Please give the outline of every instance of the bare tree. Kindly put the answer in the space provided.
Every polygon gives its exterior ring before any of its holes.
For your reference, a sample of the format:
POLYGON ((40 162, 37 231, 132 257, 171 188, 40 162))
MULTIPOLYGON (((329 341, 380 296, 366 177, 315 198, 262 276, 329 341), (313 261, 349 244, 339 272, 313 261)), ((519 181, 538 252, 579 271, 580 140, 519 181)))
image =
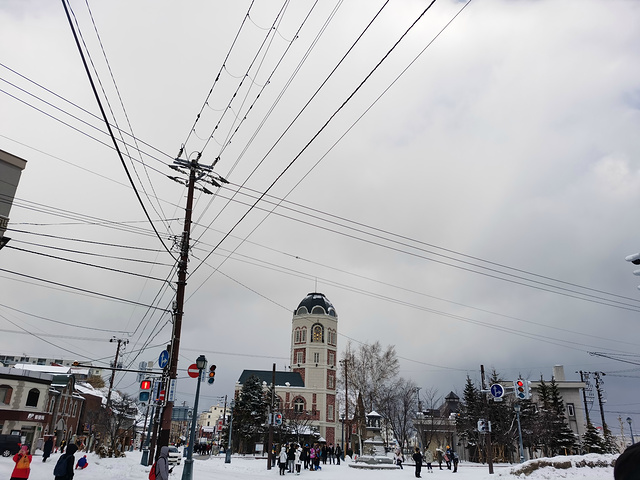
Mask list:
POLYGON ((437 389, 432 388, 428 388, 420 398, 422 405, 422 411, 418 412, 416 420, 416 429, 424 449, 428 449, 432 442, 435 441, 442 436, 442 432, 448 430, 448 420, 440 415, 439 406, 442 402, 442 398, 438 394, 437 389))
POLYGON ((349 341, 341 362, 342 370, 340 377, 342 387, 344 387, 343 381, 345 370, 348 390, 350 394, 347 400, 351 406, 355 404, 358 394, 362 394, 365 410, 369 412, 375 409, 381 398, 382 393, 386 388, 397 376, 399 365, 394 346, 388 346, 385 350, 378 341, 372 344, 363 344, 355 349, 349 341))
POLYGON ((391 427, 398 442, 403 448, 409 444, 409 440, 413 435, 414 431, 414 421, 417 410, 417 404, 416 385, 410 380, 406 380, 401 378, 392 384, 386 386, 380 394, 378 412, 391 427))

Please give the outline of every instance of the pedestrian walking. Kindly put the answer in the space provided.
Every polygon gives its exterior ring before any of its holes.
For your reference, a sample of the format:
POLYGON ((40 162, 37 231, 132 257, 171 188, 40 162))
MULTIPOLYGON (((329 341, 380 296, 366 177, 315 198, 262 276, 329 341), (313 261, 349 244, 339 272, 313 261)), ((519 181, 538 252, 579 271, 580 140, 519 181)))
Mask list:
POLYGON ((53 441, 52 437, 50 437, 44 442, 43 451, 43 460, 41 461, 45 462, 49 457, 50 456, 53 449, 53 441))
POLYGON ((316 463, 315 464, 316 458, 316 451, 314 446, 312 446, 309 451, 310 467, 310 471, 314 471, 316 463))
POLYGON ((288 448, 287 453, 288 473, 294 473, 294 466, 296 449, 296 445, 292 443, 290 443, 288 448))
POLYGON ((154 464, 152 468, 155 469, 155 476, 156 480, 168 480, 169 474, 173 469, 173 467, 170 471, 168 461, 169 451, 169 447, 164 445, 161 449, 160 454, 157 460, 154 464))
POLYGON ((77 450, 77 446, 72 443, 67 446, 65 453, 60 456, 57 462, 53 472, 56 480, 72 480, 74 476, 74 471, 75 459, 74 455, 77 450))
POLYGON ((334 464, 335 462, 335 449, 332 443, 331 443, 328 448, 327 452, 328 458, 330 464, 334 464))
POLYGON ((286 445, 282 445, 280 450, 279 459, 279 474, 281 475, 285 475, 285 471, 287 464, 287 454, 286 445))
POLYGON ((437 459, 439 465, 439 469, 442 470, 442 463, 444 455, 442 450, 439 447, 436 451, 437 459))
POLYGON ((23 480, 29 478, 30 470, 30 465, 32 460, 32 456, 29 452, 29 449, 27 445, 22 445, 18 453, 14 454, 13 461, 15 462, 15 466, 11 475, 11 480, 23 480))
POLYGON ((343 452, 341 447, 338 443, 335 448, 335 456, 337 461, 337 465, 340 465, 341 460, 343 452))
POLYGON ((451 470, 452 464, 452 451, 450 446, 448 445, 447 445, 445 454, 444 459, 446 463, 447 467, 447 469, 451 470))
POLYGON ((458 454, 454 451, 453 453, 452 451, 453 470, 452 474, 453 473, 456 473, 457 471, 459 460, 458 454))
POLYGON ((427 472, 429 473, 433 473, 432 464, 434 457, 433 459, 433 454, 430 450, 426 450, 424 456, 424 461, 427 467, 427 472))
POLYGON ((418 447, 415 447, 414 453, 413 453, 412 457, 415 463, 415 477, 417 478, 421 478, 421 470, 423 459, 423 457, 418 447))
POLYGON ((404 456, 401 451, 400 449, 396 449, 394 457, 394 463, 400 467, 402 470, 403 468, 402 464, 404 461, 404 456))
POLYGON ((302 447, 298 445, 295 452, 295 457, 294 461, 295 465, 295 472, 298 476, 301 472, 302 461, 301 458, 303 452, 302 447))

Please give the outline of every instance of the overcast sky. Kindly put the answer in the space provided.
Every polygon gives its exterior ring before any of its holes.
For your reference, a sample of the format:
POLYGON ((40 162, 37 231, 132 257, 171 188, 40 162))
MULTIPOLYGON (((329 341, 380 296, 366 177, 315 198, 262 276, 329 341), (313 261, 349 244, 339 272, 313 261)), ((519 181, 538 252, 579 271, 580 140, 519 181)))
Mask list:
MULTIPOLYGON (((232 183, 209 196, 197 191, 181 348, 178 402, 191 402, 195 386, 184 371, 201 353, 218 366, 216 383, 202 391, 204 407, 229 393, 243 370, 288 366, 292 312, 308 292, 324 292, 338 312, 340 351, 349 340, 394 345, 401 360, 401 375, 444 396, 452 389, 461 395, 466 375, 478 381, 480 364, 508 378, 550 379, 554 363, 564 365, 568 380, 579 380, 576 370, 605 372, 607 422, 619 434, 618 415, 640 421, 639 383, 640 281, 623 257, 640 250, 640 3, 636 1, 438 1, 422 16, 428 2, 392 0, 373 21, 384 1, 260 2, 94 2, 70 1, 99 96, 119 138, 126 170, 112 146, 61 2, 16 0, 0 2, 0 148, 27 160, 10 217, 10 244, 0 252, 0 353, 109 362, 116 351, 111 336, 129 340, 123 360, 134 369, 141 360, 155 360, 170 337, 170 310, 176 278, 169 249, 182 230, 186 189, 166 176, 179 174, 168 168, 178 154, 209 166, 219 157, 214 171, 232 183), (153 232, 135 192, 137 191, 163 242, 153 232), (631 363, 589 355, 598 351, 631 363), (251 208, 268 187, 268 196, 251 208)), ((117 377, 118 388, 135 391, 135 377, 117 377)), ((591 419, 601 424, 594 404, 591 419)))

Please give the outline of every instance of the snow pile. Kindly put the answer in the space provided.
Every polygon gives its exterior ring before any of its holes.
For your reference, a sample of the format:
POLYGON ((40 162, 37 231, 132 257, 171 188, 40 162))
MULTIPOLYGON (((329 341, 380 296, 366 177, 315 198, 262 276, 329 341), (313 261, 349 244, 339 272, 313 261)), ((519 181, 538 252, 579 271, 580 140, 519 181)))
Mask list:
POLYGON ((548 458, 542 458, 528 461, 511 469, 508 475, 521 478, 540 479, 571 478, 584 478, 585 471, 591 473, 593 469, 597 469, 601 472, 606 469, 609 478, 613 478, 613 468, 617 455, 588 454, 580 456, 559 456, 548 458))
MULTIPOLYGON (((521 465, 498 464, 494 465, 495 474, 489 475, 487 465, 460 462, 458 472, 452 477, 452 470, 440 470, 436 462, 432 474, 427 474, 425 465, 422 470, 422 478, 430 480, 495 480, 499 478, 505 480, 537 480, 558 479, 581 480, 613 480, 612 465, 615 455, 592 455, 583 456, 559 457, 534 460, 521 465), (524 473, 525 468, 532 468, 528 474, 524 473)), ((233 456, 230 464, 225 463, 225 455, 194 457, 193 480, 234 480, 272 478, 278 476, 278 467, 267 470, 265 457, 233 456)), ((125 458, 108 458, 100 459, 96 454, 86 454, 89 465, 85 470, 76 470, 74 480, 147 480, 150 467, 140 466, 141 452, 126 452, 125 458)), ((384 470, 364 470, 349 468, 350 459, 340 465, 322 465, 321 471, 313 472, 304 469, 299 476, 311 480, 407 480, 414 477, 414 467, 408 464, 404 464, 404 469, 384 470)), ((41 451, 33 457, 29 480, 53 480, 53 467, 61 454, 55 452, 46 463, 42 462, 41 451)), ((7 458, 0 457, 0 479, 9 479, 15 464, 11 457, 7 458)), ((184 466, 184 461, 170 474, 170 480, 181 480, 184 466)), ((76 460, 86 453, 78 452, 75 456, 76 460)), ((293 479, 295 475, 286 474, 293 479)))

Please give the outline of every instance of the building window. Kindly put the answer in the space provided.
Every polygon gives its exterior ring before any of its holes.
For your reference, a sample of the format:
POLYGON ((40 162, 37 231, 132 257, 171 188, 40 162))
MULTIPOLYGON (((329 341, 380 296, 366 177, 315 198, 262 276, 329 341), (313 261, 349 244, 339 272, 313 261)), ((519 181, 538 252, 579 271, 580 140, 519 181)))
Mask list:
POLYGON ((46 365, 46 359, 44 358, 39 358, 37 361, 37 365, 46 365))
POLYGON ((315 343, 323 343, 324 341, 324 330, 321 324, 315 324, 312 328, 312 336, 311 341, 315 343))
POLYGON ((333 405, 329 405, 328 408, 328 421, 333 421, 334 419, 334 407, 333 405))
POLYGON ((570 403, 567 403, 566 405, 568 417, 573 418, 575 417, 575 409, 574 404, 570 403))
POLYGON ((55 398, 51 398, 49 405, 48 413, 53 413, 55 405, 55 398))
POLYGON ((301 331, 301 343, 306 343, 307 339, 307 330, 305 326, 301 331))
POLYGON ((333 352, 329 352, 328 355, 328 364, 331 366, 335 366, 335 353, 333 352))
POLYGON ((10 402, 12 394, 12 389, 10 386, 6 385, 0 385, 0 404, 3 404, 8 405, 10 402))
POLYGON ((300 343, 301 339, 301 333, 299 329, 296 329, 295 334, 295 343, 300 343))
POLYGON ((296 362, 297 364, 301 364, 305 362, 304 361, 303 352, 301 351, 297 351, 299 352, 296 352, 297 361, 296 362))
POLYGON ((304 399, 303 399, 299 397, 294 400, 294 412, 299 413, 303 413, 305 409, 305 404, 304 399))
POLYGON ((39 398, 40 394, 39 390, 34 388, 29 391, 26 402, 26 406, 29 407, 37 407, 38 405, 39 398))
POLYGON ((327 387, 330 389, 334 389, 335 387, 335 378, 333 375, 329 375, 327 381, 327 387))
POLYGON ((318 364, 319 362, 320 364, 320 353, 318 352, 316 352, 312 355, 314 355, 314 363, 318 364))
POLYGON ((77 401, 73 403, 72 417, 76 417, 77 410, 77 406, 78 402, 77 401))
POLYGON ((329 329, 328 332, 328 343, 335 346, 337 338, 335 330, 329 329))

